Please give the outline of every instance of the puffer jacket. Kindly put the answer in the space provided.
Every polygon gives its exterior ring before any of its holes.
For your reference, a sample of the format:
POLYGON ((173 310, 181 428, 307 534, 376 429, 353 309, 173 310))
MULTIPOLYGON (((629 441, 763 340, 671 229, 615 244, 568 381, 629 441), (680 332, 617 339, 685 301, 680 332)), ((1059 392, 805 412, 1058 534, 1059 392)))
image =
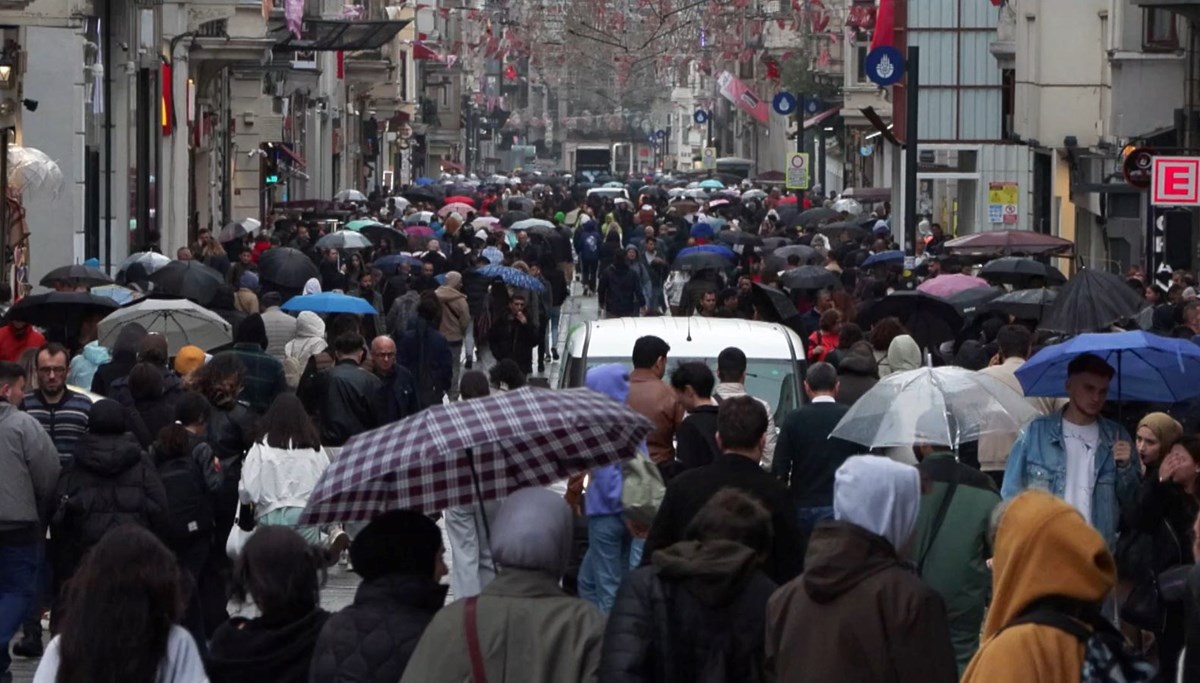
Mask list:
POLYGON ((77 442, 73 459, 64 470, 56 490, 56 505, 51 524, 51 535, 54 541, 56 576, 65 579, 72 576, 87 550, 98 542, 109 529, 128 524, 138 524, 161 535, 167 532, 169 508, 164 488, 155 468, 132 435, 125 431, 124 410, 115 401, 99 401, 93 407, 89 422, 89 432, 77 442))
POLYGON ((690 683, 698 681, 733 681, 748 683, 764 681, 764 640, 767 602, 778 586, 763 573, 752 549, 731 541, 684 541, 655 552, 651 566, 637 569, 623 581, 606 627, 600 671, 600 683, 690 683))
POLYGON ((309 677, 310 683, 395 683, 400 680, 418 642, 432 618, 444 604, 448 589, 423 576, 389 575, 362 582, 356 591, 354 603, 329 618, 322 630, 314 650, 309 677))

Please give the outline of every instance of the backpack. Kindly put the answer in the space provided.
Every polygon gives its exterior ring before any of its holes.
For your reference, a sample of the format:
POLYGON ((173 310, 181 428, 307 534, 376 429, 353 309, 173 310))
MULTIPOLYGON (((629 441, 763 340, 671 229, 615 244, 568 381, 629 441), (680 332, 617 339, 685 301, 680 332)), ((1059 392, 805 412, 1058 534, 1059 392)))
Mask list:
POLYGON ((1131 647, 1120 632, 1094 606, 1063 598, 1048 598, 1036 601, 1004 628, 1009 628, 1021 624, 1037 624, 1052 627, 1074 636, 1084 644, 1085 650, 1080 682, 1085 683, 1140 683, 1154 679, 1155 667, 1131 647))
POLYGON ((636 456, 621 463, 622 477, 622 485, 621 500, 624 517, 631 522, 650 527, 665 496, 666 485, 663 476, 658 467, 644 450, 640 449, 636 456))
POLYGON ((169 520, 167 538, 172 541, 187 540, 211 532, 214 526, 214 517, 212 499, 206 484, 203 471, 192 454, 157 462, 157 469, 165 490, 168 506, 169 520))

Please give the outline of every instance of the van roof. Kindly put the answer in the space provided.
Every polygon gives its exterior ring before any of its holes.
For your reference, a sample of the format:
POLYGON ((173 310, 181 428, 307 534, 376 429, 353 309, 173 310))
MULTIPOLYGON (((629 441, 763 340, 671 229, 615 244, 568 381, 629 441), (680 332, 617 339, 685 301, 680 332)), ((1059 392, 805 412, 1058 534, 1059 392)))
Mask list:
POLYGON ((803 342, 794 331, 780 324, 736 319, 692 317, 644 317, 610 319, 591 321, 571 333, 567 343, 567 355, 579 358, 583 356, 585 340, 588 344, 587 355, 596 358, 628 358, 631 354, 634 343, 640 336, 653 335, 662 338, 671 348, 670 355, 679 358, 716 358, 723 349, 733 346, 740 348, 751 358, 791 360, 804 360, 803 342), (586 333, 590 329, 590 339, 586 333))

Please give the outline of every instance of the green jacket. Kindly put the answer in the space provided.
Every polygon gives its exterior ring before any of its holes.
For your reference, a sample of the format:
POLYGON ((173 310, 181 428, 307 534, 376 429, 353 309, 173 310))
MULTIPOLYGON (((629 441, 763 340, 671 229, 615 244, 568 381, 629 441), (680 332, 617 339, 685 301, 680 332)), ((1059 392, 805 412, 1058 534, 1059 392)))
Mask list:
POLYGON ((942 596, 946 606, 951 638, 961 674, 978 648, 991 579, 985 560, 991 555, 987 534, 991 513, 1001 499, 990 477, 957 462, 953 453, 938 453, 927 457, 918 465, 923 479, 932 483, 932 490, 922 497, 916 531, 909 550, 909 557, 917 565, 923 579, 942 596), (934 522, 952 481, 957 483, 939 531, 933 536, 934 522))

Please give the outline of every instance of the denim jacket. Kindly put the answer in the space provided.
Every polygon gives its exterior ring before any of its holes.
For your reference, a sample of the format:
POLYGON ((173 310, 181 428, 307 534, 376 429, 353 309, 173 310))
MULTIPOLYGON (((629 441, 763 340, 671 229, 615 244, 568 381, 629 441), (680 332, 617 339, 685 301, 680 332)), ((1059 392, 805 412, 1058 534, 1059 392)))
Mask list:
MULTIPOLYGON (((1059 497, 1064 497, 1066 482, 1066 459, 1062 431, 1063 410, 1034 419, 1021 431, 1009 455, 1001 493, 1005 500, 1011 499, 1026 489, 1033 488, 1045 490, 1059 497)), ((1100 440, 1094 459, 1095 475, 1090 523, 1104 538, 1110 550, 1115 548, 1117 525, 1121 507, 1135 503, 1140 480, 1138 457, 1135 449, 1132 453, 1130 462, 1125 466, 1118 467, 1113 456, 1113 445, 1119 441, 1132 441, 1127 431, 1115 421, 1099 418, 1100 440)))

